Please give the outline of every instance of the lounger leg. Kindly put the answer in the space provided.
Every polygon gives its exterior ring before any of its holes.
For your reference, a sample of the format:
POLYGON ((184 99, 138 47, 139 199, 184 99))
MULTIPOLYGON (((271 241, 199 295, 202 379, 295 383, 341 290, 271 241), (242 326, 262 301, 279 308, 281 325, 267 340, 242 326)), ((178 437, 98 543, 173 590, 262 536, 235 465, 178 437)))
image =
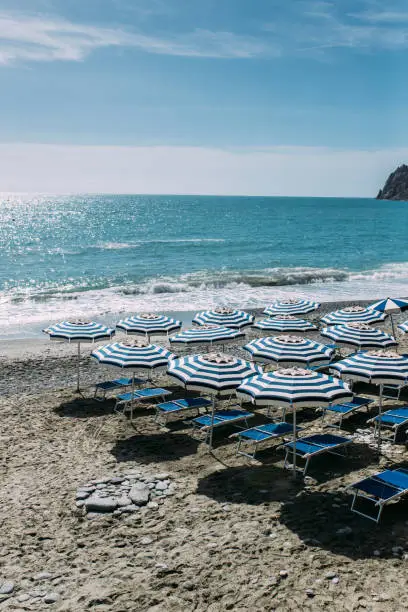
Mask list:
POLYGON ((305 476, 307 472, 309 464, 310 458, 309 456, 306 460, 306 462, 305 466, 303 470, 303 476, 305 476))

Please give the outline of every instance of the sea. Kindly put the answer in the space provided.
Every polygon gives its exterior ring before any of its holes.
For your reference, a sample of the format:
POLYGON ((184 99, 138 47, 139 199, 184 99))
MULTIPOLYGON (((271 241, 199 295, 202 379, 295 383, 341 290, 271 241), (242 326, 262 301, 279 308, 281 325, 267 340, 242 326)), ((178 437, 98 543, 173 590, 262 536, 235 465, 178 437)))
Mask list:
POLYGON ((0 194, 0 336, 6 338, 39 335, 45 324, 79 316, 104 321, 133 312, 189 312, 221 305, 251 309, 260 308, 277 299, 289 297, 307 297, 322 301, 374 299, 385 296, 408 296, 408 203, 369 199, 189 196, 0 194))

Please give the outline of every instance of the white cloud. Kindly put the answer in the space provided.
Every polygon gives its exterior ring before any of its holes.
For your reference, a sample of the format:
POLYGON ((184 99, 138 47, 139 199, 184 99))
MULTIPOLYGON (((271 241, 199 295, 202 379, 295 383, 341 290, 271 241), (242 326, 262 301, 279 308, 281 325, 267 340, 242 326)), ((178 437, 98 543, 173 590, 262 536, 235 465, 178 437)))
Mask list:
POLYGON ((0 184, 3 191, 66 193, 71 192, 180 194, 222 194, 367 197, 374 196, 395 166, 408 159, 408 149, 385 150, 381 151, 339 150, 309 147, 274 147, 257 150, 252 148, 237 150, 191 147, 130 147, 45 145, 37 144, 0 144, 0 184))
POLYGON ((226 31, 211 31, 199 29, 186 33, 172 36, 152 36, 117 28, 108 28, 74 23, 67 20, 2 13, 0 17, 0 63, 8 64, 16 60, 44 61, 61 60, 80 61, 95 49, 107 47, 133 47, 150 53, 198 57, 247 58, 266 52, 266 45, 252 36, 242 36, 226 31))

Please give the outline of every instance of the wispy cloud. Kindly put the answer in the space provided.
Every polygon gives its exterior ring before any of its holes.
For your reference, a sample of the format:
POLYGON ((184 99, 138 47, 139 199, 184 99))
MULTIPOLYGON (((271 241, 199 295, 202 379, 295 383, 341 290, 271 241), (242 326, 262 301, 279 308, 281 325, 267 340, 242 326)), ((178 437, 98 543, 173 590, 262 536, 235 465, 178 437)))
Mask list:
POLYGON ((109 47, 132 47, 151 53, 182 56, 225 58, 248 58, 265 53, 269 49, 262 41, 250 36, 244 36, 225 31, 211 31, 203 29, 196 29, 187 33, 170 36, 155 36, 134 32, 119 28, 109 28, 75 23, 66 20, 2 13, 0 17, 0 63, 7 64, 17 60, 43 61, 62 60, 81 61, 94 50, 109 47))

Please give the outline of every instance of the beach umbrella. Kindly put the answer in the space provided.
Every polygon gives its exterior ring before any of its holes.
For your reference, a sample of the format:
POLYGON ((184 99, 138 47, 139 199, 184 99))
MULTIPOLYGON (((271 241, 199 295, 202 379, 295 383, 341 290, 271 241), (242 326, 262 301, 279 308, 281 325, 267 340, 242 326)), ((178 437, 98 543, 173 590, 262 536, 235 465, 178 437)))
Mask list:
POLYGON ((253 375, 262 373, 262 369, 255 364, 221 353, 207 353, 209 354, 187 356, 170 360, 167 371, 170 377, 187 390, 203 392, 210 394, 213 400, 209 447, 212 448, 213 429, 216 401, 217 397, 229 395, 240 385, 245 378, 253 375))
POLYGON ((142 313, 140 314, 136 314, 119 321, 116 325, 117 328, 125 331, 127 335, 130 334, 143 335, 150 341, 150 335, 167 335, 171 332, 179 330, 182 326, 181 322, 165 315, 153 313, 142 313))
POLYGON ((80 351, 81 343, 92 343, 101 340, 111 339, 115 333, 114 329, 109 328, 99 323, 91 321, 86 321, 79 319, 60 322, 50 326, 43 330, 44 333, 48 334, 51 340, 68 342, 77 344, 78 351, 77 358, 77 384, 76 391, 80 392, 80 351))
POLYGON ((360 348, 387 348, 398 344, 394 338, 388 334, 380 330, 374 328, 366 323, 356 322, 340 325, 335 325, 325 328, 321 331, 321 335, 334 340, 336 344, 342 344, 360 348))
POLYGON ((253 340, 242 348, 250 352, 254 361, 273 361, 282 364, 290 364, 325 365, 329 365, 334 353, 334 348, 298 336, 286 335, 281 336, 261 338, 253 340))
POLYGON ((285 314, 290 314, 294 315, 299 314, 305 314, 317 310, 320 306, 320 304, 316 302, 304 299, 288 299, 284 300, 281 300, 274 303, 265 308, 264 313, 271 316, 285 314))
POLYGON ((336 378, 298 367, 280 369, 257 376, 253 376, 247 379, 237 388, 236 393, 239 398, 245 401, 250 400, 254 405, 265 406, 290 407, 293 413, 293 470, 296 475, 296 411, 300 408, 313 406, 326 408, 335 401, 348 401, 352 399, 353 395, 347 384, 336 378))
POLYGON ((220 343, 225 344, 225 342, 245 337, 244 333, 236 329, 232 329, 217 325, 208 324, 198 327, 184 330, 179 333, 174 335, 169 338, 170 344, 196 344, 209 343, 211 346, 216 343, 220 343))
POLYGON ((192 322, 200 326, 208 324, 214 324, 235 329, 239 329, 252 324, 254 320, 254 316, 242 311, 233 309, 226 307, 219 307, 212 310, 204 311, 196 314, 192 322))
POLYGON ((369 308, 356 305, 357 306, 350 306, 330 313, 322 317, 321 321, 328 325, 339 325, 354 322, 360 322, 371 323, 383 321, 387 316, 383 313, 377 312, 369 308))
POLYGON ((408 333, 408 321, 407 321, 398 325, 398 328, 404 333, 408 333))
POLYGON ((387 298, 377 302, 369 306, 370 309, 379 312, 390 315, 393 334, 395 337, 395 330, 394 326, 393 315, 404 311, 408 309, 408 301, 403 299, 395 299, 387 298))
POLYGON ((157 368, 167 366, 170 359, 176 356, 161 346, 149 343, 143 339, 131 340, 126 340, 102 346, 92 351, 91 356, 95 358, 99 363, 132 370, 132 399, 134 392, 134 385, 135 371, 138 369, 143 369, 151 371, 157 368))
MULTIPOLYGON (((332 365, 331 369, 343 376, 347 376, 351 379, 358 381, 368 382, 379 386, 379 415, 381 418, 383 399, 383 391, 384 385, 405 386, 408 382, 408 358, 400 355, 394 351, 390 350, 371 350, 373 351, 360 352, 346 358, 332 365)), ((380 450, 381 442, 381 420, 380 418, 378 433, 378 450, 380 450)))
POLYGON ((259 321, 253 324, 252 327, 264 331, 293 332, 303 332, 316 330, 317 327, 305 319, 300 319, 293 315, 282 314, 277 316, 267 318, 259 321))

